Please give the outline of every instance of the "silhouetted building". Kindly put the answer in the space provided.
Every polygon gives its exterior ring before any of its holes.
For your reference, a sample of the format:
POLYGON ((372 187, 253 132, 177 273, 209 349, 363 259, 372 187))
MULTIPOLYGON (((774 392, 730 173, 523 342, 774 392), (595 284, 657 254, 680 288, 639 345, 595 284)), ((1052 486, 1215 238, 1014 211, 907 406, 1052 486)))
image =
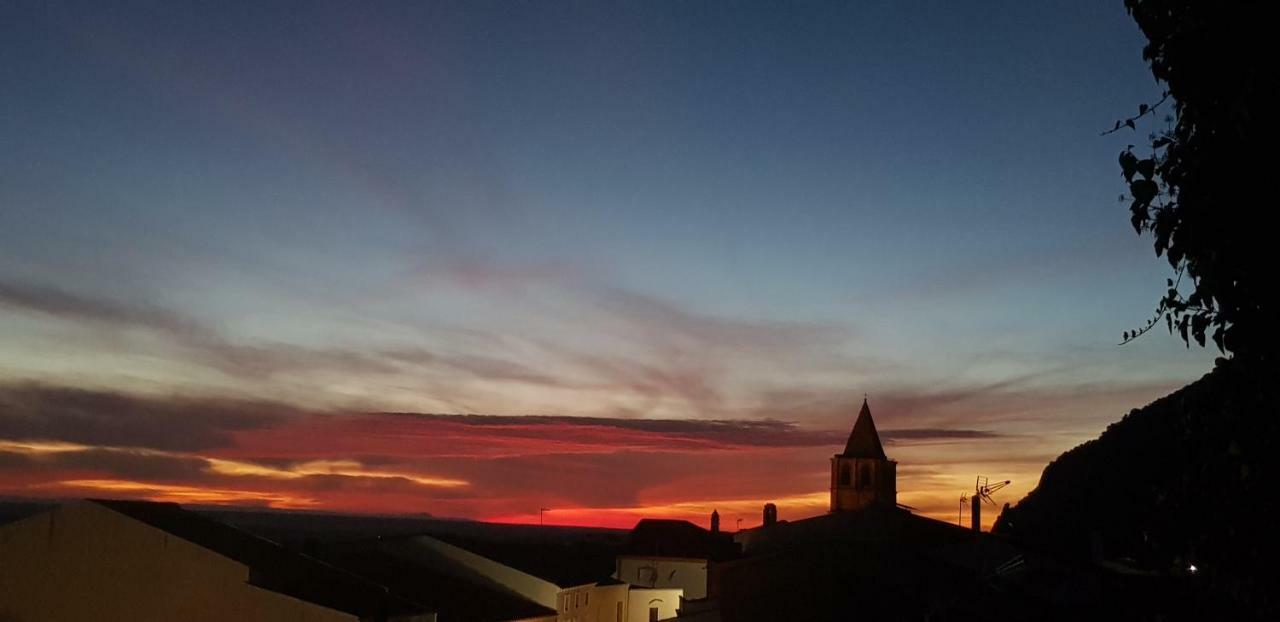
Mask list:
POLYGON ((827 514, 794 521, 776 520, 776 509, 766 509, 766 521, 761 527, 737 532, 734 537, 741 547, 741 557, 712 565, 709 581, 709 598, 718 604, 720 620, 730 622, 749 620, 948 619, 982 613, 983 604, 973 596, 982 594, 988 577, 1015 566, 1017 551, 987 534, 977 534, 956 525, 916 515, 896 503, 896 464, 886 456, 865 400, 842 452, 831 458, 831 511, 827 514))
POLYGON ((776 524, 777 520, 777 506, 773 503, 766 503, 763 508, 762 525, 766 527, 776 524))
POLYGON ((873 421, 868 403, 865 399, 843 451, 831 458, 831 489, 830 511, 837 512, 859 510, 871 506, 896 507, 896 462, 887 459, 873 421))

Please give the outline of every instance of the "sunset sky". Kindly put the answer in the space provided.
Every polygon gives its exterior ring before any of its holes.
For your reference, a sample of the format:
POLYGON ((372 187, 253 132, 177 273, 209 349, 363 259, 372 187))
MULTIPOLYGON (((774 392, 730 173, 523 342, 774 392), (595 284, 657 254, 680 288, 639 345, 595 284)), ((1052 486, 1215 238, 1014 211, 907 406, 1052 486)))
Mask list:
POLYGON ((1129 227, 1116 155, 1134 136, 1098 134, 1159 92, 1141 58, 1142 38, 1119 1, 1053 2, 625 3, 494 2, 116 3, 6 2, 0 5, 0 497, 127 497, 313 509, 538 521, 629 527, 641 516, 704 518, 717 507, 729 526, 758 524, 763 502, 776 502, 784 520, 826 511, 829 457, 840 449, 865 394, 898 472, 899 501, 949 521, 977 474, 1014 481, 996 500, 1013 503, 1034 486, 1045 463, 1127 413, 1208 371, 1214 355, 1157 332, 1121 348, 1118 336, 1151 316, 1168 268, 1129 227))

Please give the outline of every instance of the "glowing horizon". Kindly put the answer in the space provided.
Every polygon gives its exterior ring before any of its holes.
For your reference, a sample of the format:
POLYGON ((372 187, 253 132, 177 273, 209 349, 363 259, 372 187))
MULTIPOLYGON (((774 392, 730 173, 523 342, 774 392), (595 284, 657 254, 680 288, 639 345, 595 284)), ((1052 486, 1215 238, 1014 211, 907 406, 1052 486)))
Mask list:
MULTIPOLYGON (((61 413, 78 419, 82 429, 66 428, 62 439, 39 440, 35 431, 7 430, 24 440, 0 440, 1 494, 37 497, 115 496, 185 503, 237 505, 374 514, 419 514, 495 522, 565 524, 626 529, 642 518, 678 518, 704 525, 712 510, 719 510, 727 525, 757 526, 764 503, 775 503, 783 520, 799 519, 827 512, 830 456, 841 448, 848 430, 816 428, 778 420, 697 420, 312 412, 281 405, 145 396, 31 385, 0 387, 0 402, 13 422, 61 413), (86 442, 89 436, 103 435, 103 423, 122 430, 147 430, 145 446, 86 442)), ((1057 448, 988 429, 884 426, 903 419, 891 410, 878 412, 887 453, 899 463, 899 502, 920 514, 948 522, 955 521, 959 494, 968 492, 976 473, 1014 480, 999 500, 1012 502, 1031 489, 1057 448), (1019 453, 1000 448, 1016 440, 1019 453)), ((1005 395, 1003 408, 1022 411, 1038 402, 1036 395, 1005 395)), ((915 403, 916 421, 950 420, 944 399, 933 415, 915 403)), ((915 401, 899 395, 883 399, 887 408, 915 401)), ((988 529, 999 511, 990 507, 982 520, 988 529)), ((1127 400, 1134 394, 1124 392, 1110 399, 1127 400)))

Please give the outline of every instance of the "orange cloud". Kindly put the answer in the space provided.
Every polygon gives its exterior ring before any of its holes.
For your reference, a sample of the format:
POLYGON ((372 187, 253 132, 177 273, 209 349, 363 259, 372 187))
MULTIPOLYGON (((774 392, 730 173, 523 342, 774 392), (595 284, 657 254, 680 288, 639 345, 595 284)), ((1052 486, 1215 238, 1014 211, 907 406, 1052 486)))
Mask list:
POLYGON ((318 506, 316 499, 297 497, 286 494, 255 491, 213 488, 106 479, 61 480, 55 483, 61 493, 72 492, 82 493, 86 496, 125 495, 155 501, 202 504, 264 504, 270 507, 284 509, 303 509, 318 506))

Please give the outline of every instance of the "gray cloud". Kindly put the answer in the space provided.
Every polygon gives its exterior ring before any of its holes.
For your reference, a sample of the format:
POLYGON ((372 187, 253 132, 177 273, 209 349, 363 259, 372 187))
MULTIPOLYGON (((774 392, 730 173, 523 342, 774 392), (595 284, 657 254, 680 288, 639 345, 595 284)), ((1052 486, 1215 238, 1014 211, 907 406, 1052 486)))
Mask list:
POLYGON ((465 372, 479 378, 500 381, 512 381, 559 388, 572 387, 583 387, 583 383, 577 383, 542 372, 530 366, 510 360, 481 355, 442 355, 420 348, 402 348, 378 351, 377 356, 386 360, 418 367, 445 367, 465 372))
MULTIPOLYGON (((669 399, 683 400, 693 413, 729 415, 724 406, 724 385, 741 355, 791 363, 820 360, 843 367, 852 365, 829 350, 832 343, 849 336, 843 327, 799 323, 749 320, 697 313, 649 295, 562 277, 578 289, 576 299, 592 308, 598 329, 623 335, 647 351, 647 356, 603 355, 572 350, 558 343, 533 341, 545 354, 562 364, 558 372, 482 352, 438 352, 419 347, 362 350, 338 347, 314 347, 283 343, 234 341, 192 317, 160 307, 96 298, 51 287, 0 281, 0 305, 68 321, 147 331, 166 340, 179 360, 210 368, 232 377, 259 380, 278 375, 324 371, 374 375, 413 373, 425 378, 461 372, 486 381, 520 383, 553 388, 624 392, 643 401, 629 406, 640 413, 669 399)), ((467 269, 464 283, 519 280, 528 279, 558 279, 559 270, 522 271, 509 277, 473 266, 467 269)))
POLYGON ((179 335, 193 336, 203 332, 202 328, 193 320, 167 310, 151 306, 131 305, 103 299, 86 297, 55 288, 23 283, 0 281, 0 305, 70 320, 97 322, 126 327, 144 328, 179 335))
POLYGON ((320 349, 281 344, 239 344, 226 339, 215 330, 188 316, 171 310, 151 305, 126 303, 83 295, 52 287, 0 281, 0 305, 28 312, 51 316, 65 321, 103 324, 118 328, 145 330, 167 338, 197 362, 234 376, 247 377, 260 377, 286 371, 313 369, 332 369, 383 372, 395 369, 395 365, 378 357, 341 349, 320 349))
POLYGON ((887 442, 908 441, 955 440, 1000 438, 1005 435, 985 430, 930 428, 916 428, 914 429, 889 429, 879 431, 881 437, 887 442))
POLYGON ((208 462, 202 458, 176 455, 162 455, 100 449, 90 449, 85 451, 67 452, 38 457, 41 462, 47 461, 50 467, 61 469, 80 469, 106 473, 115 478, 189 483, 206 479, 208 462))
MULTIPOLYGON (((0 385, 0 439, 74 442, 90 446, 133 447, 175 451, 197 451, 232 446, 234 432, 284 426, 313 414, 287 404, 259 401, 163 396, 143 396, 114 392, 32 384, 0 385)), ((473 427, 480 436, 583 440, 587 442, 610 443, 610 430, 615 431, 622 449, 628 441, 628 432, 657 434, 682 439, 708 448, 759 447, 806 447, 839 446, 848 430, 808 428, 791 421, 772 419, 650 419, 540 415, 497 415, 418 413, 369 413, 347 412, 327 415, 354 417, 386 415, 404 417, 407 425, 441 422, 473 427)), ((885 440, 902 442, 991 438, 999 435, 983 430, 941 428, 883 429, 885 440)))
POLYGON ((650 336, 662 336, 665 340, 684 339, 697 344, 718 349, 792 353, 796 351, 829 346, 833 340, 850 338, 850 329, 846 327, 799 322, 748 320, 694 312, 662 299, 617 287, 598 285, 586 290, 587 300, 601 311, 628 324, 650 336))
POLYGON ((634 346, 628 355, 604 355, 576 350, 558 341, 525 338, 549 356, 572 367, 574 379, 555 378, 551 386, 621 390, 652 403, 631 407, 639 412, 671 397, 686 402, 693 413, 724 414, 726 386, 745 361, 780 363, 796 369, 824 368, 863 369, 865 364, 839 352, 839 346, 857 335, 851 325, 757 319, 700 312, 666 299, 611 284, 601 275, 553 264, 537 267, 496 265, 492 263, 469 261, 438 264, 427 274, 428 278, 531 306, 544 304, 544 298, 531 293, 557 290, 556 305, 568 304, 577 308, 573 314, 583 331, 604 334, 634 346))
POLYGON ((422 348, 402 348, 364 351, 341 348, 320 348, 281 343, 239 343, 226 338, 217 331, 181 313, 149 305, 134 305, 72 293, 56 288, 0 281, 0 305, 28 312, 51 316, 65 321, 103 324, 118 328, 146 330, 164 337, 181 350, 188 360, 235 377, 261 378, 283 373, 315 371, 319 370, 379 374, 394 373, 410 369, 445 369, 461 371, 486 380, 517 382, 552 387, 584 387, 588 384, 562 379, 516 362, 484 355, 435 353, 422 348))
POLYGON ((289 407, 275 403, 174 397, 144 397, 112 392, 29 384, 0 386, 0 438, 15 440, 52 440, 94 445, 152 448, 170 450, 198 450, 231 445, 234 431, 271 426, 298 412, 289 407))
POLYGON ((37 480, 50 476, 66 477, 69 472, 77 478, 102 478, 174 483, 186 485, 206 482, 212 478, 208 470, 209 462, 204 458, 186 454, 111 448, 89 447, 84 449, 50 452, 0 451, 0 471, 8 470, 21 472, 25 477, 37 480))
MULTIPOLYGON (((730 419, 704 420, 680 419, 648 419, 538 415, 506 415, 391 413, 404 417, 457 423, 482 428, 487 426, 502 427, 501 434, 515 436, 527 435, 540 436, 544 433, 537 428, 545 428, 545 433, 557 435, 565 428, 600 428, 657 433, 691 439, 699 439, 725 446, 760 447, 813 447, 842 445, 846 439, 849 430, 810 429, 791 421, 730 419)), ((1002 434, 984 430, 943 428, 880 429, 880 436, 887 442, 903 442, 1000 438, 1002 434)))

